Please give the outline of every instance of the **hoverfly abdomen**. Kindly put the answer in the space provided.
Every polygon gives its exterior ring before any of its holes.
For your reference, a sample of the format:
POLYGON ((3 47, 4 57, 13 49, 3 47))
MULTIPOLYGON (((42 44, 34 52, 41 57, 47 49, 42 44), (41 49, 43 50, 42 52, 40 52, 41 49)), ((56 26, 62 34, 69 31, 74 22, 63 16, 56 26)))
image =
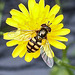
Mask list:
POLYGON ((32 51, 32 53, 38 50, 41 46, 41 44, 42 40, 37 39, 37 35, 36 37, 30 39, 30 41, 29 41, 27 46, 27 50, 30 54, 32 51))

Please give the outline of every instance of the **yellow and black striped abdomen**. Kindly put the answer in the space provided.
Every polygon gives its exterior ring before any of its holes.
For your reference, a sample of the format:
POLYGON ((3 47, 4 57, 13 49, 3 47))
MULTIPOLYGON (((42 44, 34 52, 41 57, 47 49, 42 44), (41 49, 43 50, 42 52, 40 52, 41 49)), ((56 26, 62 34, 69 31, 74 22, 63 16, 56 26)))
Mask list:
POLYGON ((28 42, 27 49, 27 50, 30 54, 32 51, 32 53, 38 50, 41 46, 41 44, 42 40, 38 40, 37 37, 35 37, 29 40, 31 41, 28 42))

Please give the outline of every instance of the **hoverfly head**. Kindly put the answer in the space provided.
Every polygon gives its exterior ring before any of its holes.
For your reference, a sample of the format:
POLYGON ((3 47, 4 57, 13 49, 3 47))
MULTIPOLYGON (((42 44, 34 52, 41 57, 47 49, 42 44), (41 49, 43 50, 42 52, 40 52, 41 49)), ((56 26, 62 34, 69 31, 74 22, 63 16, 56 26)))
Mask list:
POLYGON ((51 32, 51 28, 45 24, 42 24, 41 27, 44 28, 49 32, 51 32))

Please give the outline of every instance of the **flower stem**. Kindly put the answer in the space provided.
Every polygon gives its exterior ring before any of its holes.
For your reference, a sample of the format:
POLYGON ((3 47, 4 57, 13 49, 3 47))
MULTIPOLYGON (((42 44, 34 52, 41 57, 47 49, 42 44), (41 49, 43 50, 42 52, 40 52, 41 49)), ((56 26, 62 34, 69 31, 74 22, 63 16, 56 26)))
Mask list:
POLYGON ((4 8, 5 3, 1 1, 0 2, 0 26, 1 28, 1 24, 2 16, 2 12, 4 8))
POLYGON ((54 59, 55 63, 59 66, 64 66, 68 68, 74 69, 75 71, 75 66, 72 66, 62 61, 56 57, 54 57, 54 59))
POLYGON ((62 59, 64 62, 66 58, 67 60, 67 52, 70 46, 71 47, 75 42, 75 41, 72 41, 72 42, 68 44, 65 50, 62 50, 63 54, 62 59))
MULTIPOLYGON (((67 57, 67 53, 68 45, 65 50, 62 50, 62 61, 68 63, 69 61, 67 57)), ((64 44, 66 43, 64 42, 63 42, 64 44)))

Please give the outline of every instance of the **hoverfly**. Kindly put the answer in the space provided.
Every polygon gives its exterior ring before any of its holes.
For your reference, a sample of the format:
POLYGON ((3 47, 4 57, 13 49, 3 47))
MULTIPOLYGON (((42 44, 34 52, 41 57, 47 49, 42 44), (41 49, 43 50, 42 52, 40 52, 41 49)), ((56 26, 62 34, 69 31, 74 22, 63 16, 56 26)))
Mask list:
POLYGON ((41 29, 39 30, 16 30, 16 32, 12 31, 13 32, 9 32, 8 36, 15 40, 24 41, 28 41, 27 48, 27 52, 29 53, 33 53, 38 50, 39 50, 39 47, 41 51, 41 55, 45 63, 50 67, 52 67, 54 63, 53 59, 52 51, 49 43, 47 39, 47 33, 51 32, 51 28, 47 25, 46 24, 42 24, 41 27, 41 29), (42 45, 42 40, 45 39, 46 41, 44 45, 42 45), (36 33, 36 36, 34 37, 31 36, 35 33, 36 33), (50 57, 51 55, 52 57, 52 58, 50 57), (11 35, 11 33, 12 33, 12 34, 11 35), (15 35, 16 35, 16 36, 15 37, 15 35), (49 55, 50 55, 50 56, 49 57, 49 55))

